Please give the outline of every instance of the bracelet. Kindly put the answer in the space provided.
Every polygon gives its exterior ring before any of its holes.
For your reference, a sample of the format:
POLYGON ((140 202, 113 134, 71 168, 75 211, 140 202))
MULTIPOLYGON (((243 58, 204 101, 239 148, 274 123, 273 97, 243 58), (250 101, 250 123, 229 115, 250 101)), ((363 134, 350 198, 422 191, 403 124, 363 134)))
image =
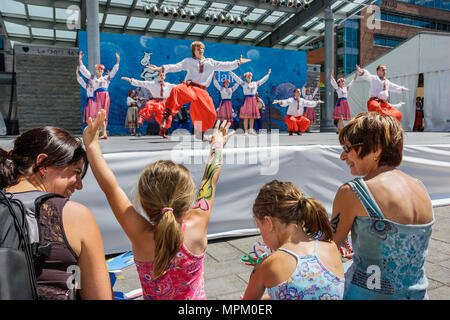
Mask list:
POLYGON ((211 144, 211 149, 213 150, 218 149, 222 149, 223 147, 223 145, 216 141, 211 144))

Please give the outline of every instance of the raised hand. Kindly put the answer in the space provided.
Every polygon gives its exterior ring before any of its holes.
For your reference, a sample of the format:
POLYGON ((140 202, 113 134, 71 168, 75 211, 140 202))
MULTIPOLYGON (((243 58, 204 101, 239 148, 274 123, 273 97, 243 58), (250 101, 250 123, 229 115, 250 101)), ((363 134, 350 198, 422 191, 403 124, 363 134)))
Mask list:
POLYGON ((234 130, 229 133, 228 132, 229 129, 231 125, 231 123, 226 120, 222 121, 217 121, 215 127, 214 126, 214 131, 210 139, 210 143, 211 145, 216 142, 220 144, 221 146, 225 146, 225 145, 228 140, 235 132, 234 130))
POLYGON ((162 69, 162 67, 158 67, 154 65, 150 65, 145 67, 148 68, 153 71, 158 71, 159 73, 162 69))
POLYGON ((268 70, 268 75, 272 74, 271 73, 271 69, 268 70))
POLYGON ((118 53, 116 51, 116 55, 115 53, 117 60, 117 64, 121 63, 120 62, 120 57, 118 53))
POLYGON ((315 101, 319 104, 324 103, 324 101, 320 100, 315 101))
POLYGON ((278 100, 275 100, 271 103, 274 104, 278 104, 282 101, 278 100))
POLYGON ((79 62, 81 66, 83 64, 82 59, 84 55, 82 51, 80 51, 79 54, 79 62))
POLYGON ((104 109, 100 109, 94 121, 90 116, 87 122, 87 127, 84 129, 83 134, 83 141, 86 148, 88 148, 92 143, 97 142, 98 142, 98 132, 104 123, 106 119, 106 112, 104 109))
POLYGON ((127 81, 131 83, 131 79, 127 77, 121 77, 121 79, 127 81))
POLYGON ((251 61, 251 59, 247 59, 242 57, 242 55, 240 55, 240 59, 239 60, 240 64, 243 64, 251 61))

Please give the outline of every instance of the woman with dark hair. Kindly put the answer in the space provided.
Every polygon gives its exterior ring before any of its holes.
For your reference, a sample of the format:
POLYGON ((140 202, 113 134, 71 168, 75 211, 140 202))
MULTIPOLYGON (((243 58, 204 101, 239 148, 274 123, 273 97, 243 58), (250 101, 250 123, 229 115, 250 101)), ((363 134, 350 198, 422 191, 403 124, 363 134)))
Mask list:
POLYGON ((344 299, 382 299, 426 299, 428 283, 425 273, 424 264, 434 221, 431 200, 423 184, 414 178, 397 169, 402 160, 403 142, 403 130, 399 122, 394 117, 373 112, 359 114, 344 126, 339 135, 339 140, 344 149, 340 157, 350 168, 351 174, 358 177, 340 187, 334 199, 331 223, 336 244, 340 246, 347 236, 350 230, 354 252, 353 262, 346 273, 346 282, 344 299))
POLYGON ((95 220, 89 209, 82 205, 69 199, 74 192, 82 189, 82 180, 88 168, 88 163, 86 153, 82 146, 82 142, 63 129, 48 126, 28 130, 20 135, 15 139, 13 149, 8 152, 0 148, 0 187, 19 199, 25 194, 33 193, 38 197, 46 193, 53 193, 63 197, 53 197, 44 202, 39 209, 40 232, 40 245, 51 245, 49 255, 42 263, 36 272, 39 293, 42 299, 63 300, 72 298, 73 291, 70 282, 71 277, 79 278, 81 282, 75 294, 83 299, 112 299, 112 291, 105 261, 104 252, 101 235, 95 220), (72 275, 73 267, 79 274, 72 275))

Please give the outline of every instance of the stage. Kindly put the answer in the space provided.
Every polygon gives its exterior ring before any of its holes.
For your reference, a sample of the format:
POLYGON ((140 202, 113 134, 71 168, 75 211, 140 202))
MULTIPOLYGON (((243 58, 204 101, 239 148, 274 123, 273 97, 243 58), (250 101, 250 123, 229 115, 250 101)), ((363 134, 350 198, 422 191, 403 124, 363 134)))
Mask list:
MULTIPOLYGON (((320 199, 330 215, 334 195, 340 185, 353 178, 344 162, 339 159, 342 151, 336 133, 305 133, 299 137, 273 131, 267 134, 245 136, 240 133, 234 134, 224 149, 222 172, 218 183, 214 205, 208 230, 209 239, 225 237, 248 235, 257 233, 257 229, 252 217, 252 204, 261 186, 274 179, 292 182, 299 187, 309 196, 320 199)), ((209 150, 208 143, 196 140, 186 132, 177 132, 165 140, 158 136, 112 136, 100 142, 105 158, 116 175, 120 185, 133 201, 136 191, 137 180, 143 168, 151 162, 162 159, 171 160, 184 164, 192 173, 195 182, 198 186, 202 178, 209 150)), ((400 169, 423 182, 427 189, 435 207, 450 204, 450 132, 405 132, 403 160, 400 169)), ((101 230, 106 253, 122 252, 131 249, 129 241, 115 219, 103 194, 89 169, 83 181, 83 190, 76 192, 71 199, 87 206, 93 213, 101 230)), ((11 150, 14 137, 0 137, 0 147, 6 150, 11 150)))

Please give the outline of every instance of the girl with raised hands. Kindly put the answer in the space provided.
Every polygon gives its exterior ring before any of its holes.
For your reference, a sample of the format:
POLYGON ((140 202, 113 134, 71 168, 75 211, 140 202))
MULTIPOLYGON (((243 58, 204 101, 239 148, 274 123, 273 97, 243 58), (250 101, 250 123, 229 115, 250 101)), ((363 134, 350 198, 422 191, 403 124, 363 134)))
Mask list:
POLYGON ((168 160, 160 160, 150 164, 143 170, 139 178, 137 195, 135 201, 144 211, 145 217, 138 212, 118 184, 113 173, 104 159, 98 143, 97 132, 106 116, 105 111, 101 110, 95 120, 90 119, 83 136, 88 158, 94 175, 100 187, 105 194, 115 216, 132 243, 133 254, 143 291, 144 299, 160 300, 165 299, 206 299, 204 287, 204 261, 207 244, 207 229, 216 189, 216 184, 222 167, 222 150, 228 139, 235 132, 227 133, 231 124, 226 121, 217 123, 210 139, 211 149, 209 158, 197 197, 195 197, 195 185, 188 169, 182 165, 168 160))

